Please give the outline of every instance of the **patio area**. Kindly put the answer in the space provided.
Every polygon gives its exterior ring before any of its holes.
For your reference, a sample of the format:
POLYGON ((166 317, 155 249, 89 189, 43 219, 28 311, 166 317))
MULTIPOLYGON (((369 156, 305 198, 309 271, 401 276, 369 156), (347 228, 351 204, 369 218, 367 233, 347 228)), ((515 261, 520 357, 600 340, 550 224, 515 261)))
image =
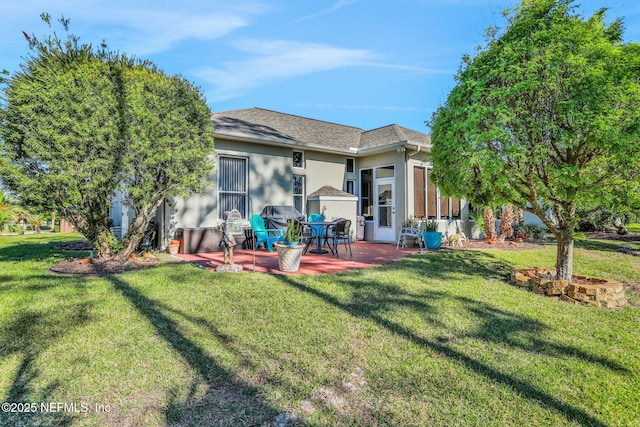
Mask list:
MULTIPOLYGON (((419 253, 419 248, 400 248, 396 251, 396 245, 389 243, 378 243, 359 241, 351 244, 353 255, 346 254, 343 246, 340 247, 340 256, 336 257, 330 253, 318 255, 310 252, 302 256, 299 271, 291 273, 284 272, 278 269, 278 256, 275 250, 271 253, 264 249, 255 250, 255 270, 254 269, 254 251, 243 249, 234 249, 234 264, 243 264, 243 272, 255 271, 276 274, 312 274, 335 273, 356 269, 375 267, 396 261, 409 254, 419 253)), ((181 254, 175 255, 187 261, 194 263, 211 270, 215 270, 217 266, 223 264, 223 251, 193 254, 181 254)))

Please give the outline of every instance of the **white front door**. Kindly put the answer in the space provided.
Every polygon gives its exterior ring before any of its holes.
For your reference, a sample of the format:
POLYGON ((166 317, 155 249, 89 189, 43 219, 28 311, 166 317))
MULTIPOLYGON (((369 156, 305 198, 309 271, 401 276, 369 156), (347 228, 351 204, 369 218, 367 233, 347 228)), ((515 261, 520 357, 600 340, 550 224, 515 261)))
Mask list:
POLYGON ((374 240, 383 241, 387 241, 394 242, 396 237, 395 228, 394 178, 384 178, 375 180, 374 207, 374 240))

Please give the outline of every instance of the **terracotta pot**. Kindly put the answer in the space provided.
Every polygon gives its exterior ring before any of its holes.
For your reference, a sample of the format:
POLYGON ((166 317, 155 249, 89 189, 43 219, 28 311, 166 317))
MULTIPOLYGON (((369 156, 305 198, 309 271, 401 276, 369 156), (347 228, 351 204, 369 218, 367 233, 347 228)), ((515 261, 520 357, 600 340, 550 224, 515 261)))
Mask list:
POLYGON ((167 248, 168 253, 172 255, 176 255, 178 253, 179 249, 179 244, 175 244, 171 243, 173 244, 169 244, 167 248))

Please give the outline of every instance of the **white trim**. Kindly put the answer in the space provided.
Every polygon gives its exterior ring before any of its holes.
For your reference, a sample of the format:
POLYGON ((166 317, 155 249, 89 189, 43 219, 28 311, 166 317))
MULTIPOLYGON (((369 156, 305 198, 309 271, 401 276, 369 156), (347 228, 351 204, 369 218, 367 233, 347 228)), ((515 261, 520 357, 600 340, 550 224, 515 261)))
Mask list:
POLYGON ((425 144, 417 142, 405 141, 396 142, 391 144, 376 147, 366 148, 360 148, 355 151, 351 147, 347 149, 328 147, 324 145, 305 143, 277 138, 249 137, 242 133, 234 132, 216 133, 213 137, 230 141, 237 141, 251 143, 259 143, 265 145, 285 147, 291 147, 301 151, 306 150, 317 151, 327 153, 332 153, 353 156, 362 157, 384 152, 394 151, 399 146, 413 147, 415 150, 419 145, 429 152, 432 148, 432 144, 425 144))
POLYGON ((395 177, 388 177, 384 178, 375 178, 373 187, 374 203, 374 213, 373 217, 374 221, 374 240, 386 241, 391 242, 395 242, 396 238, 396 215, 395 211, 396 203, 396 194, 395 177), (383 185, 391 185, 391 205, 384 205, 390 207, 391 211, 391 222, 388 226, 380 227, 380 220, 379 187, 383 185))
POLYGON ((301 213, 305 214, 306 208, 305 198, 306 194, 306 175, 297 174, 293 174, 292 185, 293 183, 292 194, 292 201, 295 208, 295 204, 296 198, 301 198, 301 213), (295 192, 295 177, 302 177, 302 194, 296 194, 295 192))
POLYGON ((356 172, 356 161, 354 157, 346 157, 345 160, 345 173, 348 174, 355 174, 356 172), (350 172, 348 169, 348 165, 350 159, 352 162, 353 169, 350 172))
POLYGON ((231 158, 245 160, 244 173, 246 184, 246 190, 241 192, 235 191, 225 191, 220 189, 221 175, 222 171, 221 168, 217 167, 216 182, 216 208, 217 212, 216 215, 219 222, 224 220, 223 216, 224 214, 221 208, 221 194, 237 194, 244 195, 246 207, 245 205, 246 212, 240 212, 243 217, 248 216, 250 212, 249 201, 249 192, 250 188, 249 177, 249 155, 233 155, 222 153, 218 153, 217 166, 221 163, 220 158, 231 158))
POLYGON ((358 201, 359 198, 356 196, 309 196, 308 195, 307 200, 312 200, 331 201, 358 201))
POLYGON ((355 179, 347 179, 346 182, 345 187, 347 187, 344 191, 355 196, 358 196, 358 192, 359 193, 356 186, 357 180, 355 179), (349 183, 352 183, 353 190, 353 194, 346 190, 348 190, 349 183))
POLYGON ((306 169, 306 159, 305 152, 302 150, 292 150, 292 165, 293 169, 299 170, 303 170, 306 169), (294 154, 297 153, 301 153, 302 157, 301 161, 302 165, 303 166, 296 166, 294 163, 294 154))

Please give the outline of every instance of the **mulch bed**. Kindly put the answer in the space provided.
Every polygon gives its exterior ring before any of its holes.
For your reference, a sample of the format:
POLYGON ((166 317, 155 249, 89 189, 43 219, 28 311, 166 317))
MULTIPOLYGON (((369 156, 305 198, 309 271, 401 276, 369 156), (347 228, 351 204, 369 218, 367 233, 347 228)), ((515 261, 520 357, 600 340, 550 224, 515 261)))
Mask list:
POLYGON ((181 259, 168 256, 163 256, 159 258, 155 256, 148 256, 134 259, 123 264, 115 261, 95 262, 93 263, 83 262, 79 259, 69 260, 59 262, 50 267, 50 271, 56 274, 71 277, 101 277, 107 275, 118 274, 135 271, 138 271, 166 264, 180 263, 185 262, 181 259))

